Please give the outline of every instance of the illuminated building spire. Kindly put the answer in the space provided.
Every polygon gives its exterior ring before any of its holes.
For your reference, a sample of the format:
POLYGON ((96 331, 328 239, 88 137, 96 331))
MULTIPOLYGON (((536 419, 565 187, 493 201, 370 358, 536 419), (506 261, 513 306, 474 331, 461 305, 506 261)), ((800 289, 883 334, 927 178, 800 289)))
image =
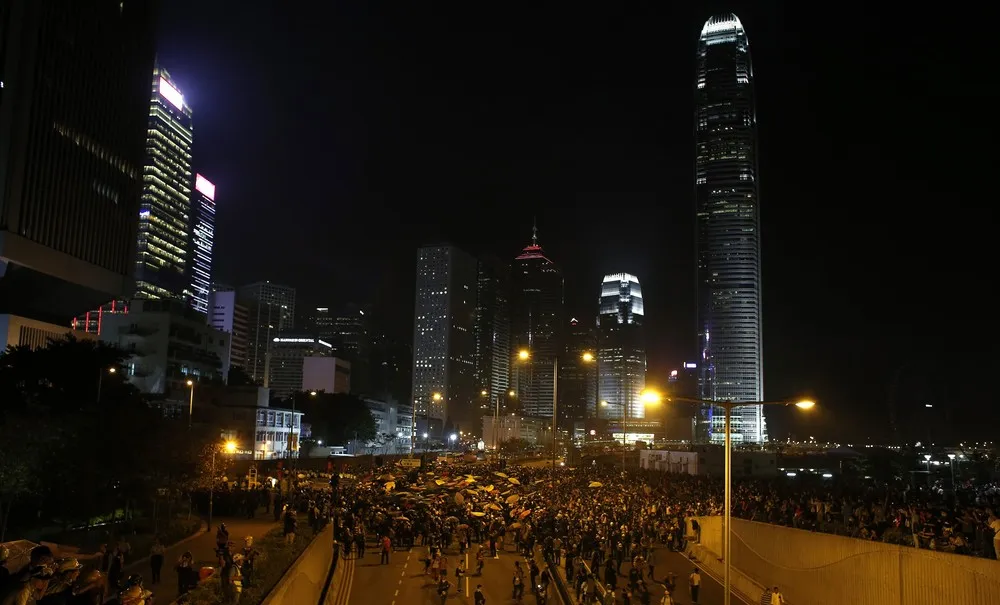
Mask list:
POLYGON ((538 247, 537 226, 537 217, 533 217, 532 240, 532 245, 538 247))

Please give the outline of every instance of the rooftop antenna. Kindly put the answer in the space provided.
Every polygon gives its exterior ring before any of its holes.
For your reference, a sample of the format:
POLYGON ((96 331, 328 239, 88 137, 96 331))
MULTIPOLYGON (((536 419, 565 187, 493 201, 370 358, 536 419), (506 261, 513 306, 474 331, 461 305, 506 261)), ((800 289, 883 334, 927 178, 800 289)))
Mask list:
POLYGON ((532 240, 532 245, 538 247, 537 239, 538 241, 537 232, 537 217, 533 217, 532 240))

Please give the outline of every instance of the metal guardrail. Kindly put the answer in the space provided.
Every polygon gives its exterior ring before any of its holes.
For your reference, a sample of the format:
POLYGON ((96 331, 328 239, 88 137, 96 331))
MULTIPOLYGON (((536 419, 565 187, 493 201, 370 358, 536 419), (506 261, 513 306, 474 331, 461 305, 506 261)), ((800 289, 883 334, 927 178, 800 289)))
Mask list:
POLYGON ((559 571, 559 567, 550 556, 544 556, 546 563, 551 571, 551 580, 555 585, 556 591, 559 596, 560 602, 564 605, 573 605, 574 602, 565 584, 559 571))

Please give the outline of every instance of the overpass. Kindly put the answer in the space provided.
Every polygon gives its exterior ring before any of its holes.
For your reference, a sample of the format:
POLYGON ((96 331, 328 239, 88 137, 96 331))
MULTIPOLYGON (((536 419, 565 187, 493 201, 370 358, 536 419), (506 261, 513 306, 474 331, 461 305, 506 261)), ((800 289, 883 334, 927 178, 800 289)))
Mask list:
MULTIPOLYGON (((744 594, 760 594, 764 586, 778 585, 790 605, 934 605, 940 603, 960 603, 964 605, 1000 605, 1000 562, 986 559, 818 533, 733 518, 732 545, 733 589, 744 594)), ((689 546, 689 554, 708 568, 721 570, 723 519, 718 516, 697 518, 701 529, 700 542, 689 546)))

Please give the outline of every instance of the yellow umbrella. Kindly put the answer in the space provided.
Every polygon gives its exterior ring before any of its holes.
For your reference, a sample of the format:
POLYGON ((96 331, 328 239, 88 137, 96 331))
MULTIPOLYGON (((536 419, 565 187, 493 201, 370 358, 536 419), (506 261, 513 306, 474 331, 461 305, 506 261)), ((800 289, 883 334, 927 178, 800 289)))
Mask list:
POLYGON ((444 485, 446 482, 442 480, 438 479, 436 481, 435 479, 435 484, 439 486, 444 485))
POLYGON ((512 504, 516 503, 519 499, 519 495, 515 494, 510 496, 506 499, 506 503, 508 504, 512 504))
POLYGON ((489 485, 484 488, 483 489, 487 492, 491 492, 495 489, 493 485, 489 485))
POLYGON ((520 481, 516 478, 508 478, 508 481, 512 484, 516 485, 520 485, 520 481))
POLYGON ((486 513, 485 512, 475 511, 471 513, 471 515, 477 517, 481 517, 485 516, 486 513))
POLYGON ((396 484, 394 481, 390 481, 386 483, 385 482, 384 488, 386 492, 388 492, 395 488, 396 484))
POLYGON ((603 487, 603 484, 595 481, 590 483, 588 487, 592 488, 596 488, 603 487))
POLYGON ((509 477, 508 476, 508 475, 502 472, 496 471, 493 474, 500 477, 505 478, 509 477))

